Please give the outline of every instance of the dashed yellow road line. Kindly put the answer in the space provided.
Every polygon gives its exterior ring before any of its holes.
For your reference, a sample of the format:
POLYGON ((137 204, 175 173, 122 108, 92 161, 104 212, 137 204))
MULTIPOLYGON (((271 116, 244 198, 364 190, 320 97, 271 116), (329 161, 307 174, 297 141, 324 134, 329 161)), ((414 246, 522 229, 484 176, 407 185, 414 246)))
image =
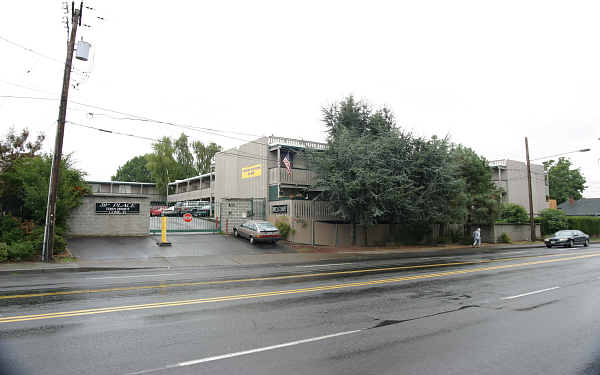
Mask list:
POLYGON ((236 283, 263 281, 273 281, 289 279, 295 279, 365 273, 381 272, 442 267, 481 264, 510 261, 518 260, 526 258, 538 258, 562 256, 569 256, 562 254, 553 254, 532 257, 528 256, 505 258, 489 260, 443 263, 427 265, 400 266, 342 271, 300 274, 282 276, 262 277, 226 280, 218 280, 194 282, 174 283, 166 283, 150 285, 141 285, 126 287, 103 288, 97 289, 88 289, 34 293, 11 295, 0 295, 0 300, 29 298, 38 297, 95 293, 101 293, 168 288, 197 286, 208 285, 218 285, 236 283))
POLYGON ((31 315, 13 316, 0 318, 0 323, 8 323, 35 320, 70 317, 128 311, 208 303, 221 302, 286 295, 333 290, 353 287, 357 287, 395 283, 403 281, 439 278, 448 276, 523 267, 528 266, 583 259, 600 256, 600 253, 591 254, 520 263, 502 265, 433 273, 415 275, 374 280, 358 282, 316 286, 314 287, 245 294, 206 298, 165 302, 89 309, 31 315))

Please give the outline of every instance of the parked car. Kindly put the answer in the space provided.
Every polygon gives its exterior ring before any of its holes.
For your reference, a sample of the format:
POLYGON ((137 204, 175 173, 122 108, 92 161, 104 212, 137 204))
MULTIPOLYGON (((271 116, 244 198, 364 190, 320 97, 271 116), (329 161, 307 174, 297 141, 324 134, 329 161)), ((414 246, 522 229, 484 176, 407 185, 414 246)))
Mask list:
POLYGON ((196 214, 205 203, 206 202, 198 201, 180 201, 182 202, 177 202, 174 207, 175 207, 175 214, 178 216, 182 216, 187 213, 189 213, 195 216, 199 216, 196 214))
POLYGON ((251 220, 245 222, 238 227, 234 226, 233 231, 234 237, 240 237, 249 239, 250 243, 253 244, 257 242, 270 242, 275 243, 282 238, 280 232, 274 225, 267 221, 259 221, 251 220))
MULTIPOLYGON (((207 217, 210 216, 211 210, 211 204, 204 202, 203 201, 204 204, 200 206, 196 207, 195 206, 191 212, 193 216, 207 217)), ((214 211, 214 204, 212 204, 213 213, 214 211)))
POLYGON ((161 216, 163 211, 166 207, 162 206, 155 206, 157 207, 152 207, 150 210, 150 216, 161 216))
POLYGON ((175 210, 175 206, 171 206, 167 208, 164 208, 162 211, 162 216, 175 216, 176 214, 175 210))
POLYGON ((550 248, 553 246, 558 246, 573 247, 576 245, 582 245, 586 247, 589 246, 589 235, 586 234, 579 230, 562 230, 557 232, 551 237, 544 240, 546 246, 550 248))

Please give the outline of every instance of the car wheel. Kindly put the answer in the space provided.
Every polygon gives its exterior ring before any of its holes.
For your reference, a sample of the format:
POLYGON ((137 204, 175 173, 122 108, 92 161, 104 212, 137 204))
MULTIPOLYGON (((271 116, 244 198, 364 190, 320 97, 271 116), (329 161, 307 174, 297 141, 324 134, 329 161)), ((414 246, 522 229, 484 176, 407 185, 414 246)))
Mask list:
POLYGON ((249 239, 250 244, 254 245, 256 243, 255 239, 251 236, 249 239))
POLYGON ((584 243, 584 247, 588 247, 589 245, 589 239, 586 239, 584 243))
POLYGON ((573 240, 569 240, 568 246, 569 248, 573 248, 574 246, 574 242, 573 240))
POLYGON ((236 239, 239 235, 239 234, 236 228, 235 230, 234 228, 233 233, 233 234, 236 239))
POLYGON ((547 249, 548 248, 552 248, 552 245, 550 244, 546 244, 547 249))

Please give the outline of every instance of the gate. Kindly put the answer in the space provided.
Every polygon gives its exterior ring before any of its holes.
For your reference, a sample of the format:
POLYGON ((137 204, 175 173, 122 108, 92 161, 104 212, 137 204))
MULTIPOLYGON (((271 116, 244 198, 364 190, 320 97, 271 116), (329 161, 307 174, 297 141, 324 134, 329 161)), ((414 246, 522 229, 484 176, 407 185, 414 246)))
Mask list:
POLYGON ((255 198, 253 199, 225 199, 219 202, 217 214, 222 231, 227 233, 231 233, 234 226, 238 226, 248 220, 266 220, 266 199, 262 198, 255 198))
POLYGON ((191 213, 181 214, 176 215, 172 213, 166 212, 162 213, 156 212, 157 216, 153 216, 151 210, 151 216, 149 222, 149 233, 161 233, 162 221, 163 217, 166 217, 167 223, 167 232, 196 233, 200 232, 209 233, 215 233, 220 232, 220 222, 213 217, 201 216, 197 214, 192 215, 191 213))
MULTIPOLYGON (((187 217, 178 216, 174 217, 167 216, 167 232, 191 232, 189 233, 198 232, 215 233, 220 232, 220 223, 211 218, 196 217, 189 215, 189 222, 187 217)), ((161 233, 162 217, 156 216, 158 217, 150 217, 150 233, 161 233)))

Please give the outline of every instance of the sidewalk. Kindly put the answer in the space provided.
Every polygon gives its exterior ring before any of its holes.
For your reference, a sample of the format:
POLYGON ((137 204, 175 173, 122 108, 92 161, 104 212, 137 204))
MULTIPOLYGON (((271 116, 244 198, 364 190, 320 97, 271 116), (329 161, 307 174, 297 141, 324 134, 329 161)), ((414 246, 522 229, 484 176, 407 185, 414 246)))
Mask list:
POLYGON ((483 254, 522 249, 546 248, 542 243, 535 244, 495 245, 485 245, 480 248, 456 245, 431 247, 419 246, 408 246, 388 248, 374 248, 355 247, 349 248, 317 247, 298 245, 292 245, 296 252, 230 255, 181 256, 173 257, 162 256, 143 259, 79 260, 67 263, 55 263, 27 262, 0 264, 0 273, 21 272, 85 271, 98 270, 155 269, 213 266, 247 266, 277 264, 296 264, 326 261, 381 259, 408 258, 436 256, 445 256, 483 254))

